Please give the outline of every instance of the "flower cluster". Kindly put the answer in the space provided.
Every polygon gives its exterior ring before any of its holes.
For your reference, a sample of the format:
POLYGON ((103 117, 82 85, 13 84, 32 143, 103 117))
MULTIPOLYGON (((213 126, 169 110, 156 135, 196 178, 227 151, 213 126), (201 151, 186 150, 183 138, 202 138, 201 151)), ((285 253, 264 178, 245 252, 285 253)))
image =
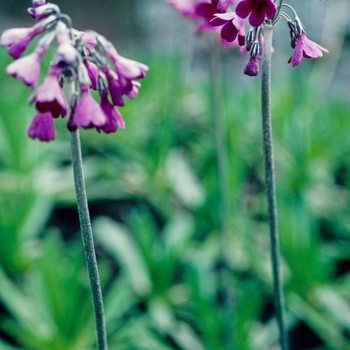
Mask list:
POLYGON ((280 1, 278 7, 275 0, 201 0, 197 1, 193 0, 166 0, 170 5, 187 17, 199 23, 199 30, 212 30, 212 27, 219 28, 222 39, 229 43, 237 43, 241 47, 241 54, 250 54, 250 57, 244 69, 244 73, 250 76, 254 76, 258 75, 259 69, 259 60, 262 56, 263 28, 264 24, 275 25, 282 18, 286 20, 290 29, 291 43, 294 52, 288 62, 294 67, 300 64, 302 58, 315 58, 322 57, 324 52, 329 51, 307 38, 305 30, 300 20, 295 11, 291 6, 280 1), (246 28, 245 19, 247 19, 250 27, 246 35, 246 28), (293 15, 293 19, 284 11, 290 11, 293 15))
POLYGON ((61 13, 59 7, 44 0, 32 0, 33 7, 27 10, 36 22, 32 28, 17 28, 6 30, 0 38, 0 45, 8 48, 8 52, 15 60, 5 69, 8 74, 21 80, 30 88, 35 90, 29 100, 30 104, 35 104, 37 111, 28 129, 28 135, 41 141, 49 141, 54 139, 55 133, 53 118, 69 116, 67 124, 69 130, 73 131, 79 128, 95 128, 106 133, 114 132, 119 128, 123 129, 125 125, 122 116, 116 107, 124 105, 124 96, 136 98, 140 84, 137 79, 144 78, 148 69, 146 65, 126 58, 120 55, 112 44, 107 39, 95 32, 91 31, 84 32, 71 28, 69 17, 61 13), (36 89, 40 70, 40 60, 47 52, 54 41, 57 41, 57 50, 50 64, 48 75, 40 86, 36 89), (33 52, 26 56, 21 57, 33 38, 42 33, 43 35, 33 52), (98 91, 101 100, 99 104, 90 94, 90 89, 98 91), (64 86, 66 97, 63 92, 64 86))

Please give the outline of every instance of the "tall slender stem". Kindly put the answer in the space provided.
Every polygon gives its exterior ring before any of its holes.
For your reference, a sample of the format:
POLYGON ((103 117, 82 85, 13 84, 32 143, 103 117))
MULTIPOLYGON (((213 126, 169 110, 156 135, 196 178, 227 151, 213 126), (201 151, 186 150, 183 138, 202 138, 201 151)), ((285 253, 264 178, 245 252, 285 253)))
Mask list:
MULTIPOLYGON (((90 217, 88 207, 83 170, 81 149, 79 131, 77 130, 70 132, 70 138, 72 158, 72 164, 73 170, 78 212, 81 230, 84 253, 89 277, 95 320, 95 324, 97 336, 97 350, 108 350, 104 311, 102 294, 94 245, 90 217)), ((76 93, 76 86, 74 80, 67 80, 65 86, 68 105, 70 109, 69 115, 72 111, 76 93)))
POLYGON ((211 63, 210 72, 212 87, 213 114, 215 126, 215 143, 217 163, 217 171, 218 193, 219 191, 218 202, 219 230, 220 238, 220 258, 221 262, 220 275, 220 284, 222 295, 222 311, 224 323, 224 336, 225 348, 229 350, 235 349, 234 330, 234 312, 233 299, 231 289, 229 271, 227 262, 229 242, 229 205, 228 196, 229 192, 228 187, 228 158, 227 154, 225 122, 222 105, 222 80, 221 82, 222 74, 221 59, 219 49, 214 37, 210 36, 210 55, 211 63))
POLYGON ((90 219, 85 188, 85 184, 83 172, 81 149, 80 144, 79 131, 77 130, 70 133, 72 160, 77 201, 78 210, 82 236, 83 245, 86 263, 88 271, 91 289, 93 306, 94 310, 98 350, 108 350, 107 342, 105 321, 103 304, 102 293, 99 278, 98 268, 96 258, 90 219))
POLYGON ((271 86, 271 54, 273 30, 273 26, 268 24, 264 26, 264 43, 262 63, 262 112, 263 142, 265 165, 265 177, 267 194, 269 221, 272 266, 274 285, 274 297, 280 336, 280 343, 283 350, 288 350, 288 336, 285 318, 285 306, 281 273, 280 266, 280 254, 277 217, 276 192, 275 182, 274 161, 271 115, 270 101, 271 93, 270 84, 271 86))

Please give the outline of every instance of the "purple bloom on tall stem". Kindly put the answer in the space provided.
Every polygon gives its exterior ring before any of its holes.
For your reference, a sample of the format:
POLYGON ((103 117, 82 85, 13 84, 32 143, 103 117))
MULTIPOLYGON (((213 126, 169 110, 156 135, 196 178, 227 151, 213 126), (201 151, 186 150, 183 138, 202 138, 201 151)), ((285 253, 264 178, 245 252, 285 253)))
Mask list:
POLYGON ((235 12, 228 12, 230 13, 215 14, 213 19, 211 21, 212 26, 223 26, 221 32, 221 37, 229 42, 233 42, 237 37, 239 45, 243 46, 245 42, 245 29, 244 20, 238 16, 235 12))
POLYGON ((6 69, 6 73, 21 80, 28 86, 33 89, 36 86, 39 74, 40 66, 40 60, 42 56, 46 53, 46 48, 42 46, 38 46, 35 51, 27 56, 18 59, 9 64, 6 69))
POLYGON ((265 18, 272 20, 276 13, 277 9, 275 3, 271 0, 243 0, 237 5, 236 10, 237 15, 242 18, 245 18, 249 16, 249 22, 251 25, 256 27, 261 25, 264 22, 265 18))
POLYGON ((74 108, 67 125, 69 130, 73 131, 79 128, 84 128, 84 129, 96 127, 100 128, 106 124, 107 119, 99 104, 93 98, 90 94, 88 85, 81 85, 81 95, 79 100, 77 104, 74 108))
POLYGON ((291 63, 293 67, 298 66, 301 61, 302 58, 318 58, 323 56, 323 52, 327 52, 328 54, 328 50, 316 43, 307 38, 305 31, 302 31, 301 35, 299 35, 296 39, 295 49, 293 54, 288 61, 288 63, 291 63))
POLYGON ((67 113, 67 106, 63 92, 58 80, 60 73, 60 69, 54 66, 50 68, 49 75, 45 79, 41 86, 38 89, 30 98, 30 103, 35 102, 36 107, 38 111, 43 112, 51 112, 53 117, 56 118, 60 116, 64 117, 67 113))
POLYGON ((30 138, 35 139, 46 142, 53 140, 55 137, 55 129, 53 120, 52 116, 50 112, 37 112, 29 126, 27 133, 30 138))

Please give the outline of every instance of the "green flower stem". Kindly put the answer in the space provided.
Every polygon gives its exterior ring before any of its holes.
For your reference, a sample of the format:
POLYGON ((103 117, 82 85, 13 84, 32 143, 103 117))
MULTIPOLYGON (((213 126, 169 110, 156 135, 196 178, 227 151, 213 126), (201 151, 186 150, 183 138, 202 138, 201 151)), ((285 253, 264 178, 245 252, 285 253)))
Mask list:
POLYGON ((91 225, 87 201, 83 171, 81 149, 80 144, 79 131, 77 130, 70 133, 72 160, 77 201, 77 204, 81 229, 83 245, 86 263, 88 271, 91 289, 93 306, 94 309, 97 338, 98 350, 108 350, 107 342, 105 321, 102 294, 99 278, 98 268, 96 258, 91 225))
MULTIPOLYGON (((78 130, 70 132, 72 160, 73 169, 78 211, 81 230, 84 253, 89 276, 95 320, 98 350, 108 350, 106 330, 102 293, 99 278, 98 268, 94 246, 91 224, 87 200, 83 170, 81 149, 79 131, 78 130)), ((66 83, 66 95, 71 114, 73 102, 75 100, 76 88, 74 81, 73 80, 66 83)))
POLYGON ((267 194, 269 221, 272 266, 274 285, 274 295, 276 312, 280 335, 280 342, 282 350, 288 350, 288 335, 285 318, 285 306, 281 273, 280 268, 280 254, 277 219, 276 192, 275 182, 273 145, 270 100, 271 91, 270 87, 271 77, 271 54, 273 30, 273 26, 268 24, 264 26, 264 43, 262 63, 262 112, 263 144, 265 164, 265 177, 267 194))
POLYGON ((217 172, 218 190, 219 194, 218 203, 220 243, 221 266, 219 278, 220 278, 220 286, 222 294, 222 311, 224 326, 224 336, 225 348, 229 350, 235 349, 234 330, 234 310, 233 299, 231 291, 230 272, 228 267, 229 243, 229 217, 230 209, 228 197, 229 192, 228 185, 228 157, 226 141, 226 136, 225 121, 222 106, 222 72, 220 50, 214 37, 210 36, 210 58, 211 62, 210 71, 212 90, 213 115, 215 126, 215 143, 217 163, 217 172))

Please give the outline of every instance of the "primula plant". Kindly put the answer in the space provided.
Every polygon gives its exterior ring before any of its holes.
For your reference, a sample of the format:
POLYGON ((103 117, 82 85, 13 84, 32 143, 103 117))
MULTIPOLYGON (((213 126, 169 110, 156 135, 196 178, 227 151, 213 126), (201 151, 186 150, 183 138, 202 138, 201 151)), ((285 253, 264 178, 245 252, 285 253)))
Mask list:
POLYGON ((28 129, 28 137, 42 141, 52 141, 55 137, 54 118, 67 117, 67 126, 71 136, 71 149, 78 208, 85 256, 90 280, 95 317, 98 349, 107 349, 107 344, 102 297, 85 190, 78 128, 94 128, 99 132, 111 133, 124 128, 124 120, 117 108, 124 105, 124 97, 136 98, 141 83, 135 80, 143 78, 148 70, 146 65, 126 58, 120 55, 111 42, 101 35, 93 31, 80 31, 72 28, 70 18, 61 12, 58 6, 42 0, 33 0, 32 7, 27 10, 36 23, 30 28, 16 28, 7 30, 1 35, 0 45, 8 48, 8 52, 15 60, 6 69, 7 73, 21 80, 34 91, 29 100, 29 104, 34 104, 37 111, 28 129), (40 60, 49 50, 56 40, 56 51, 50 64, 48 74, 41 85, 37 87, 40 70, 40 60), (32 53, 22 56, 33 39, 40 35, 41 37, 32 53), (90 94, 91 90, 96 90, 100 97, 100 104, 90 94))
POLYGON ((298 66, 303 58, 317 58, 322 57, 324 52, 329 52, 325 48, 309 39, 306 35, 306 30, 294 8, 282 0, 166 0, 171 6, 196 23, 199 32, 206 30, 220 33, 221 38, 234 46, 241 46, 240 50, 243 55, 249 55, 249 59, 244 68, 244 74, 256 77, 259 73, 259 61, 263 62, 261 66, 262 76, 261 97, 263 128, 263 143, 265 166, 265 181, 267 196, 271 246, 271 255, 274 284, 275 307, 279 329, 281 349, 285 350, 289 348, 287 327, 285 317, 285 310, 280 263, 279 240, 278 230, 273 147, 270 103, 271 95, 270 83, 271 73, 272 37, 274 26, 281 20, 286 22, 290 31, 290 44, 293 50, 289 62, 293 67, 298 66))

